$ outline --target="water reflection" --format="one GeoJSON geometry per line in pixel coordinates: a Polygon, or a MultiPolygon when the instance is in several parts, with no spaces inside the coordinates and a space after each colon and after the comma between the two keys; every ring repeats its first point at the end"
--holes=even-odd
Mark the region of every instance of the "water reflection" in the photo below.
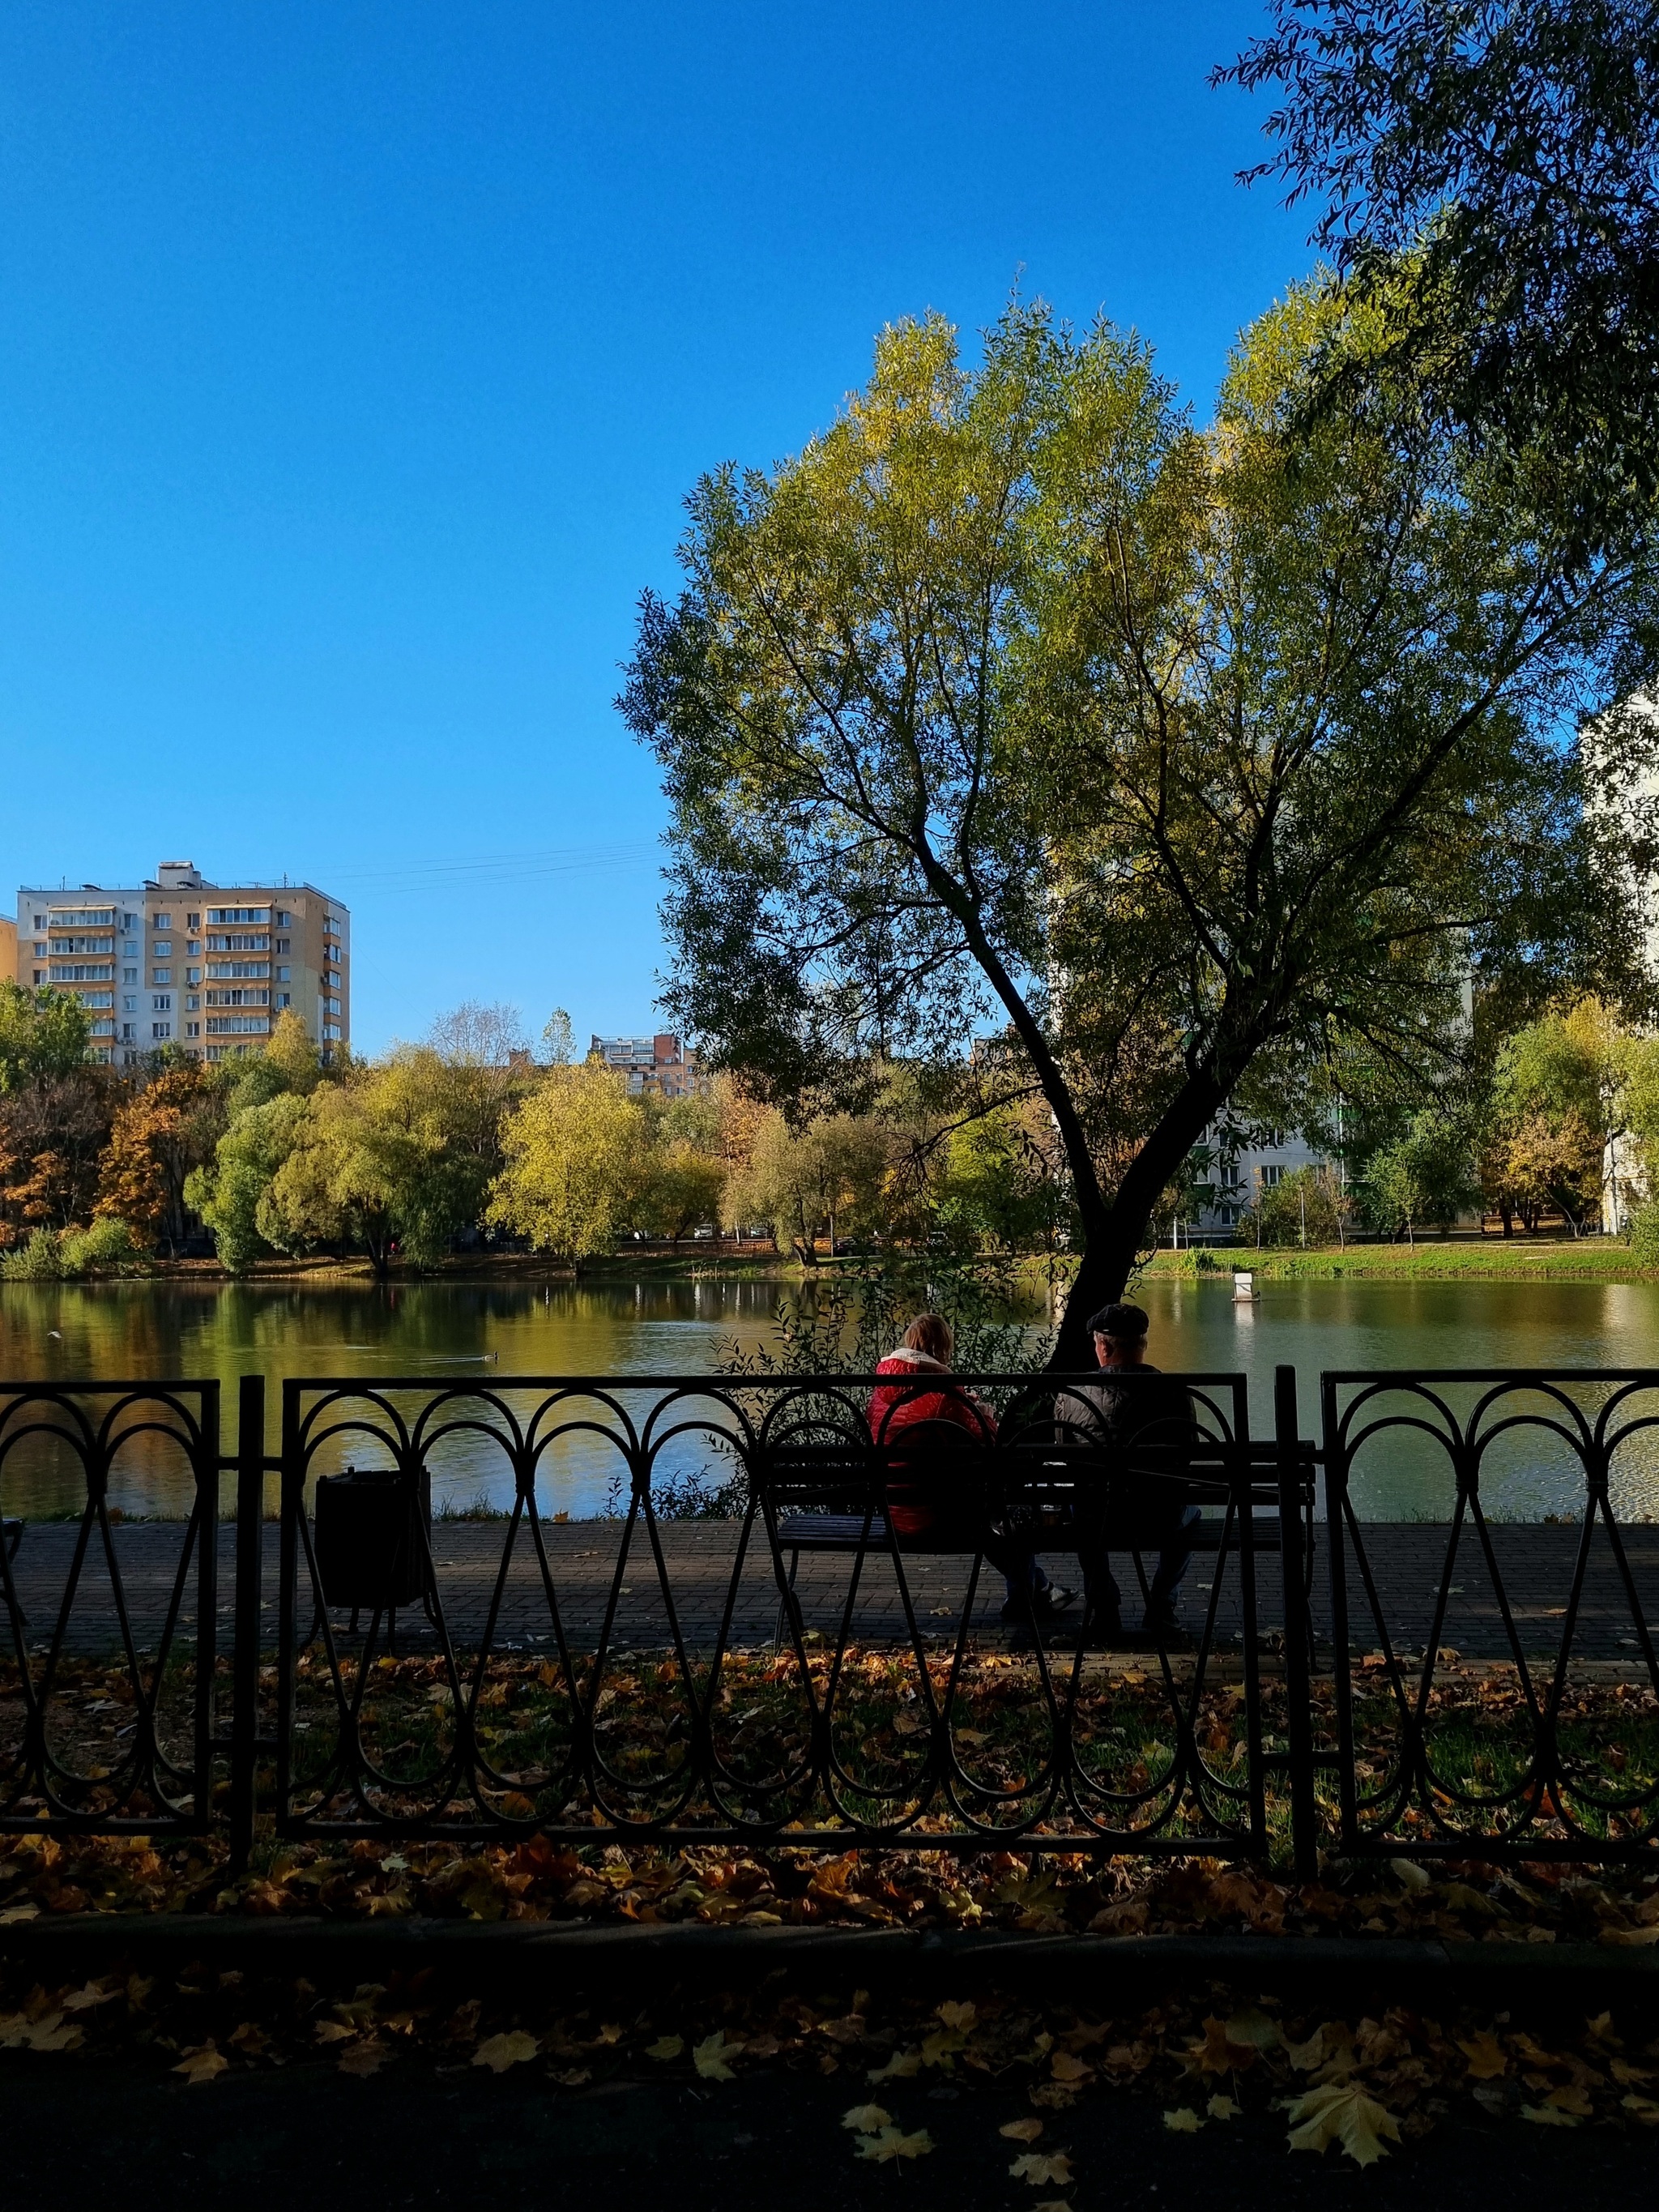
{"type": "MultiPolygon", "coordinates": [[[[283,1377],[421,1376],[448,1379],[708,1374],[733,1341],[751,1347],[764,1339],[781,1286],[766,1282],[606,1280],[594,1283],[273,1285],[186,1283],[0,1286],[0,1374],[9,1379],[219,1376],[233,1421],[236,1378],[247,1371],[268,1376],[268,1449],[276,1449],[283,1377]]],[[[1316,1431],[1321,1370],[1659,1364],[1659,1285],[1346,1281],[1263,1283],[1255,1306],[1234,1306],[1229,1284],[1152,1280],[1138,1293],[1153,1316],[1152,1356],[1161,1366],[1247,1374],[1255,1433],[1271,1428],[1273,1369],[1284,1363],[1298,1369],[1303,1432],[1316,1431]]],[[[1444,1454],[1394,1430],[1370,1442],[1355,1469],[1355,1499],[1367,1517],[1443,1517],[1453,1489],[1444,1454]]],[[[1540,1430],[1515,1431],[1492,1448],[1482,1486],[1499,1517],[1534,1518],[1576,1509],[1581,1486],[1569,1454],[1540,1430]]],[[[0,1466],[0,1505],[28,1516],[76,1509],[83,1493],[78,1469],[60,1445],[36,1441],[0,1466]]],[[[614,1451],[598,1439],[568,1438],[550,1459],[540,1492],[545,1510],[580,1516],[604,1511],[617,1471],[614,1451]]],[[[127,1512],[179,1513],[188,1506],[188,1480],[174,1453],[138,1439],[120,1455],[112,1498],[127,1512]]],[[[512,1488],[495,1446],[457,1435],[434,1460],[434,1498],[441,1506],[507,1501],[512,1488]]],[[[1631,1518],[1659,1516],[1659,1445],[1648,1428],[1622,1445],[1614,1466],[1614,1498],[1631,1518]]],[[[690,1437],[674,1449],[682,1473],[706,1465],[717,1482],[726,1470],[690,1437]]]]}

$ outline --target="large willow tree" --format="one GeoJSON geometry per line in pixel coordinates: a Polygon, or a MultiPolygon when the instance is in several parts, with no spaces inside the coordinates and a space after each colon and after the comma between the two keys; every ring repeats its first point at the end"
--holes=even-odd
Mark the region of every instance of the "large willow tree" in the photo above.
{"type": "Polygon", "coordinates": [[[1466,979],[1528,997],[1571,978],[1617,980],[1630,937],[1618,872],[1594,866],[1616,817],[1583,810],[1573,731],[1630,676],[1614,662],[1640,628],[1650,579],[1634,552],[1570,568],[1552,531],[1548,456],[1490,470],[1386,374],[1349,381],[1364,404],[1307,405],[1338,356],[1384,356],[1365,309],[1325,285],[1297,293],[1246,335],[1208,431],[1196,429],[1140,342],[1103,325],[1079,340],[1035,307],[1011,309],[969,368],[943,320],[902,324],[883,334],[872,379],[827,432],[770,474],[723,469],[694,490],[678,603],[647,598],[623,707],[659,757],[672,807],[673,1011],[726,1065],[781,1098],[832,1096],[885,1056],[956,1070],[969,1105],[1036,1091],[1050,1109],[1074,1190],[1083,1251],[1057,1358],[1081,1361],[1087,1313],[1126,1285],[1161,1194],[1229,1103],[1332,1051],[1358,1050],[1415,1079],[1448,1070],[1464,1032],[1466,979]]]}

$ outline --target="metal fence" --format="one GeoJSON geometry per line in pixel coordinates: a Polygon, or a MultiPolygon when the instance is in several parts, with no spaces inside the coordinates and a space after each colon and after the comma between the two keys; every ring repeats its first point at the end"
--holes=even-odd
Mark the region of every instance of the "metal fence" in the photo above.
{"type": "Polygon", "coordinates": [[[1294,1370],[1278,1370],[1271,1435],[1253,1437],[1245,1378],[1232,1374],[1116,1379],[964,1376],[941,1395],[870,1377],[319,1378],[282,1384],[278,1449],[267,1450],[264,1379],[242,1378],[234,1452],[222,1451],[216,1383],[0,1386],[0,1512],[46,1455],[72,1469],[81,1507],[72,1520],[31,1520],[15,1559],[0,1543],[0,1826],[198,1832],[220,1824],[245,1857],[262,1814],[285,1838],[416,1835],[836,1846],[1243,1854],[1315,1869],[1321,1850],[1526,1857],[1651,1855],[1659,1786],[1659,1671],[1644,1601],[1659,1575],[1659,1372],[1461,1372],[1322,1376],[1319,1439],[1301,1436],[1294,1370]],[[170,1467],[179,1519],[125,1517],[111,1499],[133,1462],[170,1467]],[[577,1463],[615,1499],[605,1518],[573,1521],[558,1504],[577,1463]],[[1052,1611],[1029,1601],[1033,1560],[1091,1599],[1052,1611]],[[464,1475],[494,1500],[458,1518],[444,1506],[464,1475]],[[1178,1611],[1158,1608],[1171,1561],[1190,1550],[1178,1611]],[[1398,1516],[1376,1510],[1381,1466],[1398,1516]]]}

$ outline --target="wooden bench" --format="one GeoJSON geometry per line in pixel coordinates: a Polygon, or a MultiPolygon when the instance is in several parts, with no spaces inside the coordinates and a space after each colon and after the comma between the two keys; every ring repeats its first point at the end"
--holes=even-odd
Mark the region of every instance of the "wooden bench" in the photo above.
{"type": "MultiPolygon", "coordinates": [[[[890,1528],[886,1504],[889,1487],[915,1486],[928,1457],[937,1455],[940,1479],[996,1493],[1001,1504],[983,1517],[1005,1521],[1038,1553],[1078,1551],[1074,1504],[1079,1490],[1109,1480],[1099,1452],[1039,1443],[1000,1454],[958,1432],[956,1437],[921,1452],[908,1434],[902,1453],[894,1444],[859,1452],[842,1445],[798,1447],[763,1461],[757,1469],[781,1561],[787,1554],[776,1636],[781,1640],[802,1555],[830,1555],[971,1556],[979,1548],[957,1529],[906,1531],[890,1528]]],[[[1215,1554],[1240,1548],[1246,1526],[1252,1554],[1278,1553],[1282,1547],[1278,1480],[1251,1480],[1249,1523],[1236,1515],[1229,1538],[1224,1497],[1232,1485],[1226,1464],[1243,1449],[1266,1475],[1273,1466],[1272,1447],[1242,1448],[1201,1443],[1195,1447],[1137,1452],[1200,1509],[1200,1519],[1182,1533],[1192,1553],[1215,1554]]],[[[1304,1604],[1311,1590],[1315,1535],[1311,1477],[1301,1482],[1304,1604]]],[[[1161,1549],[1160,1540],[1114,1542],[1109,1531],[1103,1549],[1120,1556],[1161,1549]]]]}

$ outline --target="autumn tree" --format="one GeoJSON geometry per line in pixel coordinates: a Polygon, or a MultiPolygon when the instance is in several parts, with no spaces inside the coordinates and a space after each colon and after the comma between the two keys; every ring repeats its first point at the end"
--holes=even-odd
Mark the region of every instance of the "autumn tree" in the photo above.
{"type": "Polygon", "coordinates": [[[90,1221],[98,1192],[102,1156],[110,1134],[118,1091],[107,1071],[88,1063],[64,1075],[37,1077],[0,1096],[0,1241],[9,1242],[35,1227],[65,1229],[90,1221]]]}
{"type": "Polygon", "coordinates": [[[678,600],[645,599],[623,710],[659,757],[673,812],[672,1015],[752,1089],[793,1109],[803,1098],[867,1102],[872,1067],[906,1056],[942,1069],[1001,1066],[987,1106],[1040,1097],[1064,1155],[1081,1249],[1056,1359],[1083,1364],[1088,1312],[1124,1287],[1158,1204],[1213,1119],[1266,1068],[1289,1082],[1353,1038],[1422,1090],[1460,1064],[1463,981],[1528,1008],[1571,977],[1599,974],[1638,990],[1623,877],[1595,862],[1614,825],[1585,817],[1581,761],[1562,735],[1627,679],[1616,656],[1650,610],[1652,576],[1641,545],[1584,558],[1542,451],[1491,471],[1406,374],[1390,378],[1382,319],[1356,297],[1321,283],[1295,292],[1245,335],[1208,431],[1196,429],[1139,340],[1103,325],[1077,338],[1036,307],[1010,310],[970,369],[942,320],[897,325],[878,341],[874,374],[829,430],[770,473],[721,469],[692,493],[678,600]],[[1351,410],[1309,404],[1342,357],[1367,368],[1365,404],[1351,410]]]}
{"type": "Polygon", "coordinates": [[[76,994],[45,988],[30,989],[10,981],[0,981],[0,1095],[8,1094],[35,1083],[68,1079],[87,1061],[91,1021],[76,994]]]}
{"type": "Polygon", "coordinates": [[[595,1063],[551,1067],[508,1117],[503,1131],[504,1164],[490,1190],[485,1218],[540,1249],[579,1264],[609,1249],[617,1231],[628,1224],[649,1186],[653,1166],[649,1125],[643,1107],[628,1097],[625,1078],[595,1063]]]}
{"type": "Polygon", "coordinates": [[[102,1161],[96,1215],[125,1221],[137,1237],[153,1244],[165,1243],[175,1256],[187,1232],[186,1181],[210,1156],[222,1125],[217,1088],[210,1073],[191,1058],[167,1060],[116,1114],[102,1161]]]}

